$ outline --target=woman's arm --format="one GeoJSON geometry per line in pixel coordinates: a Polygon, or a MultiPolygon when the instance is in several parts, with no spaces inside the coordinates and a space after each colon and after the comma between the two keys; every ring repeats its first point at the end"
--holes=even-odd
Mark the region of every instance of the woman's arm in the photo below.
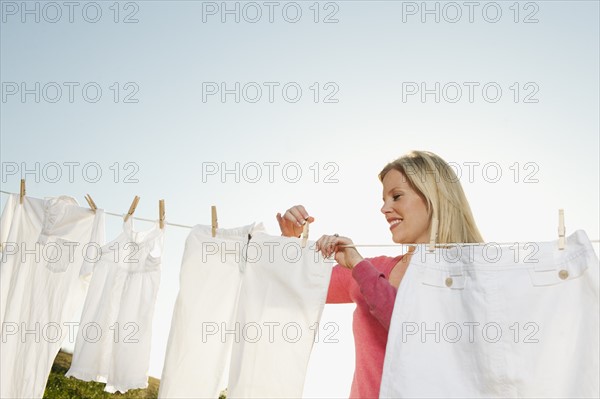
{"type": "Polygon", "coordinates": [[[352,275],[359,287],[360,291],[364,297],[370,312],[386,330],[389,330],[397,289],[388,281],[383,273],[376,269],[368,259],[364,259],[356,264],[352,270],[352,275]]]}
{"type": "Polygon", "coordinates": [[[350,286],[352,278],[352,271],[338,264],[333,267],[327,295],[326,303],[351,303],[353,302],[350,296],[350,286]]]}

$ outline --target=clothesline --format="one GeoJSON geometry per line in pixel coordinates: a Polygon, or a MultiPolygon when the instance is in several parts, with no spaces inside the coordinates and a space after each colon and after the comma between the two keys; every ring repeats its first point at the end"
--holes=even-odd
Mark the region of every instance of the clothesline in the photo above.
{"type": "MultiPolygon", "coordinates": [[[[178,227],[191,229],[194,226],[189,226],[185,225],[172,223],[168,222],[165,221],[164,224],[178,227]]],[[[141,218],[139,217],[131,216],[132,219],[150,222],[156,222],[156,219],[152,220],[152,219],[141,218]]],[[[105,211],[105,214],[122,218],[124,217],[124,214],[121,214],[109,212],[105,211]]]]}
{"type": "MultiPolygon", "coordinates": [[[[527,244],[532,242],[491,242],[487,243],[436,243],[434,247],[461,246],[473,246],[491,244],[500,246],[520,244],[527,244]]],[[[347,247],[345,248],[358,247],[398,247],[419,245],[423,245],[423,243],[404,243],[402,244],[362,244],[344,245],[340,247],[347,247]]],[[[163,224],[178,227],[192,229],[194,226],[173,223],[165,221],[163,224]]],[[[149,222],[156,222],[156,220],[131,216],[131,219],[149,222]]],[[[119,213],[104,211],[105,214],[122,218],[125,215],[119,213]]],[[[590,240],[591,243],[600,243],[600,239],[596,239],[594,240],[590,240]]],[[[0,189],[0,193],[9,194],[15,194],[0,189]]]]}
{"type": "MultiPolygon", "coordinates": [[[[189,226],[175,223],[165,222],[166,225],[170,225],[172,226],[191,229],[194,226],[189,226]]],[[[137,220],[151,222],[156,222],[156,219],[151,219],[143,218],[135,216],[131,216],[132,219],[137,220]]],[[[122,218],[124,217],[124,214],[121,214],[112,212],[104,211],[105,214],[122,218]]],[[[9,194],[16,194],[14,193],[8,192],[0,189],[0,193],[9,194]]]]}

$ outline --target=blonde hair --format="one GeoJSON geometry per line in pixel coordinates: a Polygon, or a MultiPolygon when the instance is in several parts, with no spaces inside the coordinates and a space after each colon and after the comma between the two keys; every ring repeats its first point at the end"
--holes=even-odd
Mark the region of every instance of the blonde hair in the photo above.
{"type": "Polygon", "coordinates": [[[399,171],[406,177],[410,185],[423,199],[426,203],[430,218],[434,217],[438,219],[437,243],[460,243],[483,242],[483,239],[477,227],[467,200],[459,180],[454,171],[443,159],[433,153],[425,151],[411,151],[405,155],[387,164],[378,175],[381,182],[384,177],[391,169],[399,171]]]}

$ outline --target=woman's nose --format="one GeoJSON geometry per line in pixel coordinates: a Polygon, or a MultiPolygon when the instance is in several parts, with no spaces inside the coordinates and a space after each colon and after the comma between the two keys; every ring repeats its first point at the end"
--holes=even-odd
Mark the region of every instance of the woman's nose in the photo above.
{"type": "Polygon", "coordinates": [[[383,214],[385,214],[391,211],[391,210],[387,202],[384,202],[384,203],[380,210],[383,214]]]}

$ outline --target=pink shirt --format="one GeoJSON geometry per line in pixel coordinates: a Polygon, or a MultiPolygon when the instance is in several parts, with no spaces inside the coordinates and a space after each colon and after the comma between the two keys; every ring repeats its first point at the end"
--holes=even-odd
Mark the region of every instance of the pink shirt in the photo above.
{"type": "Polygon", "coordinates": [[[339,265],[333,267],[327,298],[327,303],[356,303],[356,307],[353,317],[353,329],[355,344],[356,363],[354,376],[351,389],[350,398],[378,398],[380,389],[388,331],[397,290],[388,281],[391,270],[402,259],[401,255],[394,258],[385,256],[367,258],[360,262],[351,270],[339,265]]]}

